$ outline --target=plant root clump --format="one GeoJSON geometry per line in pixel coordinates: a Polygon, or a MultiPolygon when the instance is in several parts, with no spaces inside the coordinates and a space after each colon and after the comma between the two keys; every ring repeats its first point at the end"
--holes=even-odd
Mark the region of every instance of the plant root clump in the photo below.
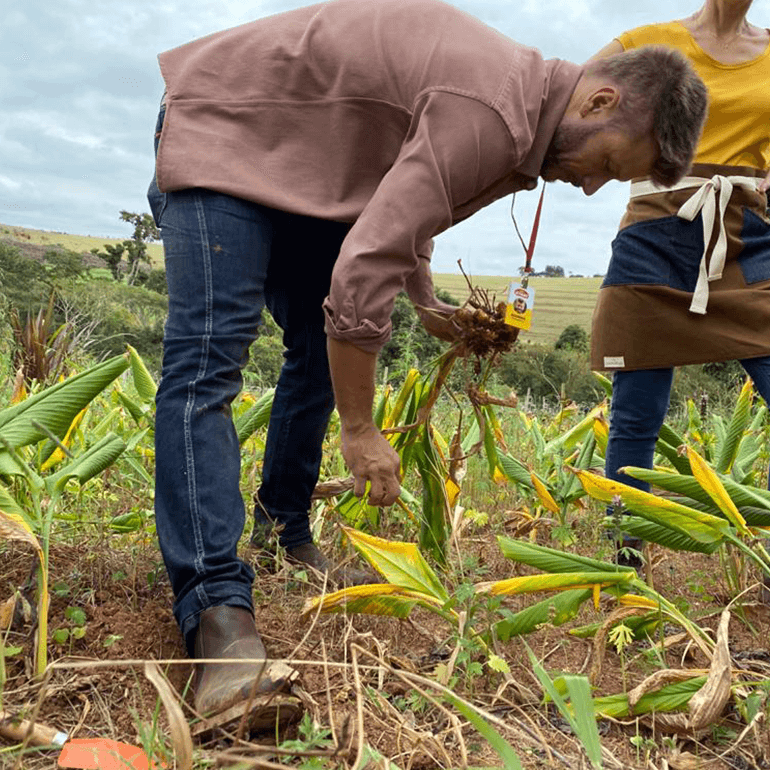
{"type": "Polygon", "coordinates": [[[518,337],[519,329],[505,322],[507,306],[505,302],[496,302],[496,298],[483,288],[474,285],[463,269],[461,260],[458,260],[458,265],[468,287],[469,295],[464,305],[454,312],[450,318],[457,340],[456,351],[459,356],[475,355],[479,359],[490,359],[495,360],[498,356],[511,350],[518,337]]]}
{"type": "Polygon", "coordinates": [[[487,308],[468,306],[460,307],[451,317],[457,335],[460,355],[472,354],[480,358],[487,358],[511,351],[518,337],[519,329],[505,323],[506,305],[503,301],[493,307],[487,308]]]}

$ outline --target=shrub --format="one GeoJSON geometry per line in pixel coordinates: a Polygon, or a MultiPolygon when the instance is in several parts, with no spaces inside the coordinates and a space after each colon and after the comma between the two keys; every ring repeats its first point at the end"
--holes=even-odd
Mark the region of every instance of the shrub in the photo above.
{"type": "MultiPolygon", "coordinates": [[[[433,360],[437,358],[446,348],[446,343],[430,335],[423,326],[411,302],[405,293],[400,293],[396,298],[393,313],[391,317],[392,327],[392,337],[381,350],[377,364],[382,373],[387,367],[389,380],[400,381],[412,367],[425,371],[433,360]]],[[[456,299],[444,290],[438,289],[435,296],[442,301],[452,304],[458,304],[456,299]]]]}
{"type": "Polygon", "coordinates": [[[283,351],[282,332],[266,308],[262,312],[262,321],[259,327],[257,339],[252,344],[249,351],[249,361],[244,371],[244,378],[249,384],[259,387],[273,387],[277,382],[283,362],[283,351]]]}
{"type": "Polygon", "coordinates": [[[560,335],[554,346],[558,350],[575,350],[583,352],[588,352],[589,346],[589,340],[587,332],[578,324],[573,324],[566,327],[560,335]]]}
{"type": "Polygon", "coordinates": [[[497,379],[502,383],[514,389],[521,400],[528,394],[538,408],[544,401],[556,407],[563,397],[582,405],[593,405],[602,398],[602,392],[590,370],[587,356],[579,351],[565,349],[557,350],[545,345],[523,344],[504,356],[497,371],[497,379]]]}
{"type": "Polygon", "coordinates": [[[37,312],[46,302],[50,291],[48,274],[42,263],[34,259],[24,256],[19,248],[8,243],[0,242],[0,289],[10,305],[14,307],[21,312],[37,312]]]}
{"type": "Polygon", "coordinates": [[[131,344],[145,361],[150,369],[156,373],[160,371],[163,331],[168,305],[166,297],[142,287],[132,286],[105,279],[93,279],[87,281],[69,284],[60,290],[63,302],[71,307],[76,307],[81,316],[80,323],[95,325],[89,344],[90,351],[98,357],[116,355],[125,351],[126,344],[131,344]]]}

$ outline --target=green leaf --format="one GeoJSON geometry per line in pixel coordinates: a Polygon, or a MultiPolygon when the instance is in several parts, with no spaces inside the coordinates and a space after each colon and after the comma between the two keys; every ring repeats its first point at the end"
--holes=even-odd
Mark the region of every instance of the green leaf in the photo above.
{"type": "Polygon", "coordinates": [[[577,555],[523,541],[516,540],[503,536],[498,536],[498,543],[504,556],[508,559],[534,567],[543,571],[553,573],[576,572],[584,571],[589,572],[627,572],[636,574],[633,568],[619,566],[611,563],[577,555]]]}
{"type": "Polygon", "coordinates": [[[135,421],[140,425],[145,420],[145,414],[141,406],[128,397],[122,392],[118,392],[118,397],[122,405],[135,421]]]}
{"type": "Polygon", "coordinates": [[[56,473],[46,479],[46,486],[50,489],[62,490],[69,479],[75,478],[82,485],[114,463],[117,458],[122,454],[126,446],[122,439],[115,434],[110,433],[86,452],[56,473]]]}
{"type": "Polygon", "coordinates": [[[715,464],[716,470],[720,473],[728,473],[737,456],[740,444],[749,423],[751,415],[751,407],[753,399],[753,388],[751,380],[747,378],[738,397],[724,440],[721,445],[719,455],[715,464]]]}
{"type": "Polygon", "coordinates": [[[112,358],[43,391],[15,405],[0,411],[0,436],[12,446],[19,447],[34,443],[49,436],[33,424],[38,423],[60,439],[64,436],[76,415],[118,376],[128,368],[128,356],[122,355],[112,358]]]}
{"type": "Polygon", "coordinates": [[[721,545],[721,541],[714,541],[707,543],[697,541],[684,534],[652,521],[640,517],[624,515],[619,528],[626,534],[649,542],[653,542],[673,550],[680,550],[708,554],[715,552],[721,545]]]}
{"type": "Polygon", "coordinates": [[[420,447],[422,451],[414,456],[422,481],[422,516],[419,542],[421,547],[432,554],[436,561],[442,566],[446,564],[446,546],[449,535],[447,507],[448,503],[445,482],[449,471],[443,464],[435,447],[432,430],[429,424],[424,426],[420,447]]]}
{"type": "Polygon", "coordinates": [[[470,704],[445,690],[444,695],[461,714],[467,719],[498,754],[503,763],[503,767],[507,770],[522,770],[522,766],[515,750],[492,726],[470,704]]]}
{"type": "Polygon", "coordinates": [[[76,626],[81,626],[85,625],[87,618],[83,608],[70,606],[65,609],[64,617],[76,626]]]}
{"type": "Polygon", "coordinates": [[[570,725],[574,733],[582,743],[593,766],[597,768],[602,768],[601,749],[597,728],[593,712],[593,700],[590,695],[590,685],[585,677],[567,676],[563,677],[569,692],[573,697],[577,697],[577,703],[573,703],[574,708],[570,710],[551,679],[532,651],[525,643],[528,656],[534,672],[545,692],[555,704],[562,716],[570,725]],[[576,717],[575,712],[579,707],[584,713],[580,718],[576,717]],[[586,718],[586,711],[590,716],[590,720],[586,718]],[[581,678],[583,681],[582,685],[578,683],[581,678]]]}
{"type": "Polygon", "coordinates": [[[516,483],[531,490],[534,489],[530,469],[516,458],[498,451],[498,464],[503,473],[510,479],[516,483]]]}
{"type": "Polygon", "coordinates": [[[130,366],[133,378],[134,385],[139,396],[144,403],[149,404],[154,403],[155,397],[157,390],[157,386],[153,378],[140,355],[130,344],[127,347],[129,355],[130,366]]]}
{"type": "Polygon", "coordinates": [[[513,637],[533,632],[546,623],[558,626],[574,618],[577,614],[582,604],[590,598],[593,593],[591,589],[573,589],[560,592],[513,614],[494,625],[494,631],[496,635],[502,642],[506,642],[513,637]]]}
{"type": "Polygon", "coordinates": [[[575,732],[583,745],[587,755],[592,764],[596,768],[602,768],[602,759],[601,744],[595,717],[593,703],[588,680],[585,676],[564,675],[563,680],[566,685],[576,728],[575,732]]]}
{"type": "MultiPolygon", "coordinates": [[[[701,676],[682,682],[678,682],[664,687],[657,691],[651,692],[642,696],[634,708],[634,716],[652,712],[670,712],[680,710],[686,707],[692,696],[703,686],[707,677],[701,676]]],[[[593,698],[594,708],[597,715],[617,719],[631,716],[628,703],[628,693],[620,693],[615,695],[593,698]]]]}
{"type": "Polygon", "coordinates": [[[267,391],[244,413],[235,421],[235,426],[239,444],[243,444],[251,435],[259,429],[265,426],[269,421],[272,408],[275,388],[267,391]]]}
{"type": "MultiPolygon", "coordinates": [[[[586,470],[590,467],[596,445],[596,442],[593,430],[591,430],[584,439],[578,456],[574,463],[574,467],[579,470],[586,470]]],[[[577,499],[571,497],[576,490],[581,493],[575,497],[581,497],[584,493],[578,478],[574,473],[567,471],[564,475],[564,480],[559,495],[562,500],[571,499],[577,499]]]]}

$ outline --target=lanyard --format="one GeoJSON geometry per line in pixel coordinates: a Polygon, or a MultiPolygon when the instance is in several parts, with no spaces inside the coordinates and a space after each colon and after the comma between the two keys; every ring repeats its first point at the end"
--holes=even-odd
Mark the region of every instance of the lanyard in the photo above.
{"type": "Polygon", "coordinates": [[[525,244],[520,232],[514,214],[515,194],[514,192],[511,207],[511,217],[513,221],[515,229],[524,249],[526,257],[526,262],[522,272],[522,278],[521,283],[522,287],[526,288],[528,284],[529,275],[532,271],[531,264],[534,252],[540,221],[546,185],[544,180],[535,216],[528,246],[525,244]]]}

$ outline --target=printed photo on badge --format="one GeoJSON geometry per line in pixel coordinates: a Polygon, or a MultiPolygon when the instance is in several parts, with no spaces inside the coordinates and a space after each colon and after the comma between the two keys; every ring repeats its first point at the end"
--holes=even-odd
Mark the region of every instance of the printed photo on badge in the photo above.
{"type": "Polygon", "coordinates": [[[505,321],[508,324],[521,329],[530,329],[532,321],[532,310],[534,302],[534,289],[528,286],[525,288],[518,281],[511,284],[509,291],[505,321]]]}

